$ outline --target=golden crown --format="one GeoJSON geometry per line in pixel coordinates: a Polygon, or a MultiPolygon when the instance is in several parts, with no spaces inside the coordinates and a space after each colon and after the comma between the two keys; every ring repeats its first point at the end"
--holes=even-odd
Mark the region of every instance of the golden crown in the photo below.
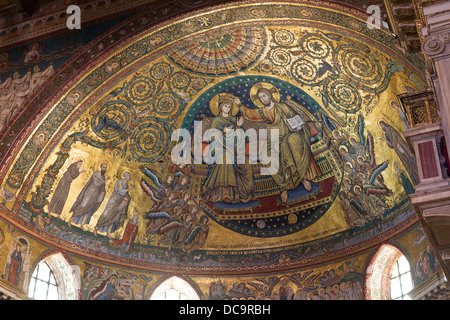
{"type": "Polygon", "coordinates": [[[234,96],[230,94],[219,94],[219,104],[228,103],[232,105],[234,102],[234,96]]]}

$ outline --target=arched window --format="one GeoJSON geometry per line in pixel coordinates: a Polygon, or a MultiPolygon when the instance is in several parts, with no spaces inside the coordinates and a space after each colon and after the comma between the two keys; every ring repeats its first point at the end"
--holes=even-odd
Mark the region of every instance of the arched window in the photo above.
{"type": "Polygon", "coordinates": [[[402,253],[392,267],[390,278],[390,295],[391,299],[396,300],[410,300],[410,298],[407,294],[413,287],[410,264],[402,253]]]}
{"type": "Polygon", "coordinates": [[[38,300],[75,300],[81,298],[81,281],[79,271],[77,267],[70,264],[60,252],[46,257],[38,263],[31,277],[28,292],[28,297],[38,300]]]}
{"type": "Polygon", "coordinates": [[[194,288],[186,281],[178,277],[174,276],[166,280],[157,287],[154,291],[149,300],[200,300],[200,297],[194,288]]]}
{"type": "Polygon", "coordinates": [[[365,298],[369,300],[406,300],[411,298],[407,294],[413,287],[413,283],[410,264],[407,258],[400,250],[393,246],[389,245],[383,245],[376,253],[369,264],[366,271],[366,279],[365,298]]]}
{"type": "Polygon", "coordinates": [[[52,272],[47,263],[41,261],[37,266],[32,274],[31,281],[29,286],[28,297],[38,300],[58,300],[58,287],[54,276],[52,272]]]}

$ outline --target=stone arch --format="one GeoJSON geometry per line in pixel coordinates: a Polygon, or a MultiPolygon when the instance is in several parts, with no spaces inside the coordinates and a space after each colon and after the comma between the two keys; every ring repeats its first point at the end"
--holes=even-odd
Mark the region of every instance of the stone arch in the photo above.
{"type": "Polygon", "coordinates": [[[51,270],[54,276],[58,286],[58,292],[59,300],[77,300],[81,299],[81,278],[80,271],[79,267],[74,264],[70,263],[68,257],[61,252],[57,251],[53,251],[44,255],[35,266],[33,270],[41,263],[46,263],[51,270]]]}
{"type": "Polygon", "coordinates": [[[373,255],[366,269],[365,276],[365,300],[390,300],[390,276],[393,265],[403,254],[407,259],[411,268],[411,263],[404,253],[400,249],[393,245],[389,244],[382,244],[373,255]]]}

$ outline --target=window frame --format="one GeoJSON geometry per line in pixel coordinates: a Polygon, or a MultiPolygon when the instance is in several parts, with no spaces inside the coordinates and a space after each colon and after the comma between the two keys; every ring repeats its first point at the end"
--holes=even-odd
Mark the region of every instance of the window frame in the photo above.
{"type": "Polygon", "coordinates": [[[404,254],[400,253],[395,261],[392,266],[390,271],[389,284],[389,294],[390,300],[410,300],[405,298],[405,296],[409,298],[408,293],[414,288],[414,284],[412,275],[411,266],[408,260],[404,254]],[[400,290],[400,295],[394,298],[392,296],[392,280],[398,279],[400,290]],[[411,284],[411,288],[408,292],[404,292],[403,287],[405,286],[405,282],[403,280],[403,276],[408,275],[409,273],[409,280],[411,284]],[[400,261],[403,257],[408,266],[408,270],[401,272],[400,269],[400,261]],[[396,268],[397,270],[397,275],[393,275],[396,268]]]}
{"type": "MultiPolygon", "coordinates": [[[[375,250],[365,270],[364,283],[364,300],[393,300],[391,297],[391,276],[396,262],[403,256],[408,264],[411,280],[411,290],[413,290],[416,284],[413,277],[414,273],[414,266],[403,251],[395,245],[388,243],[384,243],[376,250],[375,250]]],[[[402,293],[402,297],[409,297],[407,293],[402,293]]]]}
{"type": "Polygon", "coordinates": [[[59,288],[58,283],[54,274],[50,267],[45,261],[41,261],[35,268],[32,274],[29,285],[28,290],[27,297],[31,299],[38,300],[59,300],[59,288]],[[38,281],[44,283],[46,287],[45,299],[36,299],[36,290],[38,281]],[[39,278],[41,266],[45,264],[49,272],[48,276],[48,280],[44,280],[43,278],[39,278]],[[50,286],[56,287],[56,298],[49,299],[50,286]],[[33,288],[33,292],[31,295],[31,288],[33,288]]]}
{"type": "Polygon", "coordinates": [[[202,300],[203,298],[193,285],[193,284],[182,278],[178,276],[172,276],[161,281],[152,291],[148,299],[151,300],[167,300],[167,292],[171,290],[175,290],[178,294],[178,300],[202,300]]]}

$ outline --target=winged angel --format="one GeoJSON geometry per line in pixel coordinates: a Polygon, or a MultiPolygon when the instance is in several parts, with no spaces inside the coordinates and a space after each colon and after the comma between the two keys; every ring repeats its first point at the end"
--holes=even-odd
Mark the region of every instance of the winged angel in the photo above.
{"type": "Polygon", "coordinates": [[[393,192],[385,185],[382,173],[388,166],[389,160],[384,161],[377,165],[374,148],[374,139],[372,133],[368,130],[366,138],[364,132],[365,128],[363,115],[359,113],[356,125],[354,128],[354,133],[349,135],[343,131],[333,134],[333,144],[338,147],[344,164],[344,169],[343,188],[340,194],[342,207],[346,213],[350,225],[355,226],[360,226],[377,218],[382,218],[383,213],[389,208],[385,198],[393,192]]]}
{"type": "Polygon", "coordinates": [[[149,196],[153,203],[152,207],[146,214],[147,223],[146,228],[146,235],[155,234],[163,236],[159,240],[158,244],[164,244],[168,245],[172,248],[178,248],[189,253],[194,250],[202,247],[206,240],[209,228],[208,225],[208,218],[205,216],[200,216],[198,208],[190,199],[188,178],[179,171],[173,174],[169,173],[164,181],[159,174],[159,173],[142,165],[141,170],[147,178],[150,178],[151,183],[142,178],[140,185],[145,194],[149,196]]]}
{"type": "Polygon", "coordinates": [[[374,139],[372,134],[369,130],[367,133],[367,137],[365,140],[364,131],[364,116],[359,113],[355,130],[359,137],[359,142],[354,140],[350,136],[350,143],[354,145],[357,155],[358,172],[366,172],[366,178],[362,181],[364,188],[368,194],[372,194],[387,195],[391,193],[391,191],[384,183],[382,172],[388,167],[389,161],[387,160],[378,165],[376,164],[376,160],[374,148],[374,139]]]}

